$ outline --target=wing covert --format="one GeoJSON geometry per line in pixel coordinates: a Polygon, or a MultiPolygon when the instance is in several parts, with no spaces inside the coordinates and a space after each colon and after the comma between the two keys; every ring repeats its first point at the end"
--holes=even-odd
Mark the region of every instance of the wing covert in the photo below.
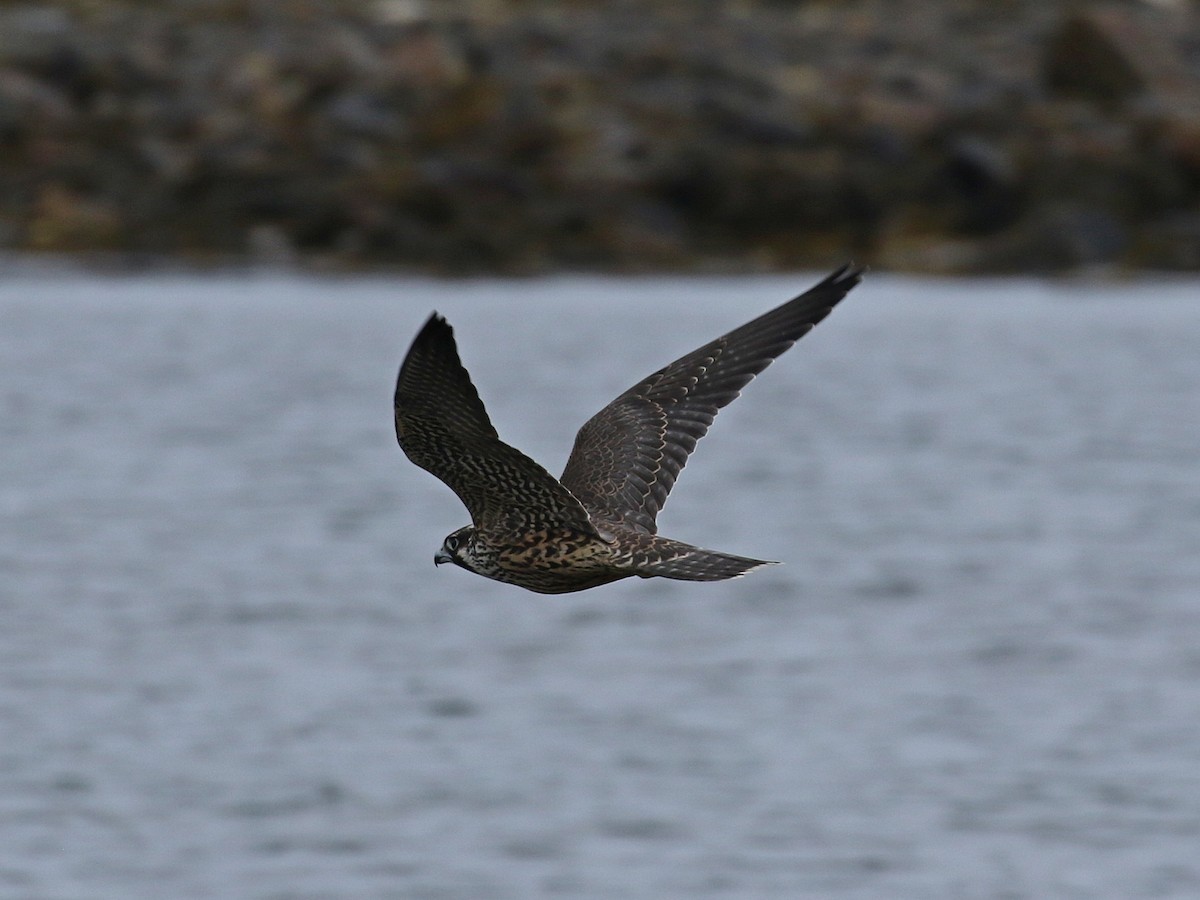
{"type": "Polygon", "coordinates": [[[706,434],[718,411],[737,397],[744,386],[825,317],[861,279],[861,270],[843,266],[808,291],[671,363],[620,395],[581,427],[561,480],[592,515],[653,535],[656,531],[656,517],[697,442],[706,434]]]}
{"type": "Polygon", "coordinates": [[[410,460],[448,485],[466,506],[476,527],[499,533],[512,533],[540,527],[565,525],[594,535],[595,529],[582,505],[557,479],[524,453],[501,441],[465,368],[461,364],[450,325],[435,312],[418,333],[400,369],[394,396],[395,425],[398,442],[410,460]]]}

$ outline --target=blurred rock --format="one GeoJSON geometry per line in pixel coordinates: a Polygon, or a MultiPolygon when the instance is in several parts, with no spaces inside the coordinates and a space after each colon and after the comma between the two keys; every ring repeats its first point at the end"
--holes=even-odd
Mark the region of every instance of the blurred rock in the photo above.
{"type": "Polygon", "coordinates": [[[980,265],[999,272],[1016,270],[1040,272],[1052,272],[1067,269],[1095,267],[1120,262],[1128,248],[1129,232],[1115,216],[1103,210],[1083,207],[1072,204],[1062,204],[1040,208],[986,245],[987,260],[980,260],[980,265]]]}
{"type": "Polygon", "coordinates": [[[1154,269],[1184,271],[1200,271],[1200,211],[1190,211],[1173,215],[1143,227],[1131,255],[1133,264],[1154,269]]]}
{"type": "Polygon", "coordinates": [[[412,266],[453,273],[584,268],[750,269],[823,265],[850,255],[865,263],[946,271],[1025,271],[1112,264],[1190,266],[1191,217],[1200,207],[1200,14],[1195,5],[962,0],[854,0],[796,5],[769,0],[567,3],[425,0],[284,0],[278,2],[74,0],[0,4],[0,218],[17,248],[216,255],[285,263],[293,259],[412,266]]]}
{"type": "Polygon", "coordinates": [[[0,65],[43,67],[53,65],[62,53],[70,47],[73,29],[70,13],[59,5],[46,3],[7,3],[0,7],[0,65]]]}
{"type": "Polygon", "coordinates": [[[1179,25],[1184,21],[1180,15],[1165,15],[1146,10],[1106,4],[1067,15],[1048,42],[1043,64],[1047,88],[1053,93],[1083,98],[1109,108],[1146,95],[1159,107],[1167,108],[1182,100],[1186,106],[1194,107],[1199,101],[1200,76],[1188,66],[1179,25]]]}
{"type": "Polygon", "coordinates": [[[119,213],[110,205],[103,201],[84,197],[60,184],[51,184],[42,190],[37,197],[33,217],[28,226],[27,242],[31,249],[59,252],[118,249],[122,243],[123,224],[119,213]]]}
{"type": "Polygon", "coordinates": [[[251,228],[247,238],[247,251],[252,261],[257,264],[275,268],[288,268],[296,263],[298,256],[295,248],[282,228],[274,225],[260,224],[251,228]]]}
{"type": "Polygon", "coordinates": [[[462,83],[469,73],[469,67],[464,55],[445,31],[427,23],[414,24],[400,32],[385,52],[383,64],[390,78],[409,89],[446,89],[462,83]]]}
{"type": "Polygon", "coordinates": [[[384,139],[396,139],[402,135],[405,126],[401,117],[382,96],[371,92],[350,90],[338,93],[328,104],[324,113],[326,124],[332,134],[384,139]]]}
{"type": "Polygon", "coordinates": [[[377,0],[373,5],[373,12],[378,21],[387,25],[406,25],[426,21],[430,15],[429,5],[423,0],[377,0]]]}
{"type": "Polygon", "coordinates": [[[1048,43],[1044,63],[1044,75],[1047,87],[1053,93],[1080,97],[1108,106],[1117,105],[1143,92],[1147,86],[1147,81],[1138,64],[1145,61],[1139,43],[1129,38],[1128,31],[1129,20],[1112,10],[1081,12],[1067,17],[1048,43]]]}
{"type": "Polygon", "coordinates": [[[78,114],[70,100],[62,91],[40,79],[21,70],[0,70],[0,128],[5,124],[20,131],[22,123],[31,124],[38,122],[61,124],[69,122],[78,114]]]}
{"type": "Polygon", "coordinates": [[[1007,149],[992,141],[973,135],[961,135],[951,139],[945,149],[945,158],[935,170],[928,188],[929,203],[940,211],[944,227],[954,232],[970,235],[979,235],[993,233],[1011,225],[1019,213],[1023,200],[1020,189],[1020,172],[1007,149]]]}

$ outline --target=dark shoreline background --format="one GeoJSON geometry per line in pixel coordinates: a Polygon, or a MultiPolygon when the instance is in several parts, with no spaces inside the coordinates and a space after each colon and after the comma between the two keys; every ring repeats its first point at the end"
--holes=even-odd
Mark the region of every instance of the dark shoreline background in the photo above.
{"type": "Polygon", "coordinates": [[[735,271],[828,266],[849,256],[878,268],[947,273],[1057,272],[1081,268],[1200,270],[1200,12],[1194,3],[877,0],[607,3],[393,0],[376,2],[211,0],[77,2],[0,5],[0,250],[207,261],[299,262],[337,268],[380,265],[450,274],[597,271],[735,271]]]}

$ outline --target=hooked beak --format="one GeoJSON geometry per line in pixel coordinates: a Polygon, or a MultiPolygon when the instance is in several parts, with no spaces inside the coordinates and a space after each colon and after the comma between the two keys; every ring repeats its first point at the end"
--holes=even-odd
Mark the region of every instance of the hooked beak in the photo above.
{"type": "Polygon", "coordinates": [[[443,549],[439,549],[437,553],[435,554],[434,559],[435,566],[439,566],[444,563],[449,563],[453,561],[452,556],[443,549]]]}

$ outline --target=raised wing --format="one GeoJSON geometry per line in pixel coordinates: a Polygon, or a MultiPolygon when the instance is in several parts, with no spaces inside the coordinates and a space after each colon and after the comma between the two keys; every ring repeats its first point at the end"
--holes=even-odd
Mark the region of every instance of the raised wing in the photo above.
{"type": "Polygon", "coordinates": [[[552,526],[567,526],[589,534],[596,534],[585,508],[550,473],[520,451],[501,441],[458,354],[450,325],[435,312],[417,335],[400,369],[394,399],[396,433],[400,445],[410,460],[448,485],[466,506],[476,528],[498,534],[517,533],[552,526]]]}
{"type": "Polygon", "coordinates": [[[651,534],[656,533],[656,518],[696,442],[706,434],[718,410],[730,403],[747,383],[828,315],[834,306],[861,280],[861,270],[844,266],[805,293],[666,366],[618,397],[593,417],[580,429],[561,481],[595,517],[651,534]]]}

